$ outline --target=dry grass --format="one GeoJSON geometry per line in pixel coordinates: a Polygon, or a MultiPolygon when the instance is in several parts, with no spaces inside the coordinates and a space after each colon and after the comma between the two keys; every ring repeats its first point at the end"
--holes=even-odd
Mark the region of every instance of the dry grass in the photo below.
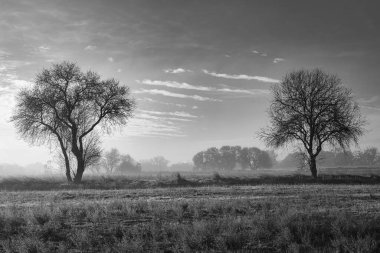
{"type": "Polygon", "coordinates": [[[261,252],[380,252],[380,181],[378,176],[322,175],[317,181],[304,174],[292,174],[276,176],[272,173],[252,173],[242,172],[236,173],[208,173],[180,173],[143,174],[118,177],[87,177],[82,185],[67,185],[63,178],[13,178],[3,179],[0,183],[0,252],[234,252],[238,251],[261,252]]]}
{"type": "Polygon", "coordinates": [[[309,185],[211,186],[199,187],[116,190],[83,190],[45,191],[3,192],[0,198],[2,205],[0,209],[0,248],[6,252],[203,252],[226,252],[243,250],[257,252],[378,252],[380,248],[380,185],[325,185],[315,184],[309,185]]]}
{"type": "MultiPolygon", "coordinates": [[[[0,180],[0,190],[10,191],[49,190],[82,189],[141,189],[190,186],[188,187],[213,186],[242,185],[284,184],[365,184],[380,184],[380,170],[371,170],[369,174],[363,168],[362,175],[350,168],[351,174],[338,173],[330,168],[323,170],[318,179],[314,179],[305,172],[301,172],[282,170],[242,171],[229,171],[215,172],[210,171],[204,172],[184,172],[178,173],[168,172],[144,173],[124,175],[102,176],[95,176],[89,175],[85,176],[83,182],[79,185],[67,184],[65,178],[60,176],[50,177],[16,177],[4,178],[0,180]]],[[[336,169],[340,171],[343,169],[336,169]]]]}

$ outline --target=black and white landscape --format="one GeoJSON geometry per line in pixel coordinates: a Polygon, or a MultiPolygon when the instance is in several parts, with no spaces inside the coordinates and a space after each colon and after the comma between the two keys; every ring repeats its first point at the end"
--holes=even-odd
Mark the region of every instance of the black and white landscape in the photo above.
{"type": "Polygon", "coordinates": [[[380,68],[380,4],[376,1],[335,1],[155,0],[0,0],[0,191],[0,252],[380,252],[380,134],[380,91],[378,72],[380,68]]]}

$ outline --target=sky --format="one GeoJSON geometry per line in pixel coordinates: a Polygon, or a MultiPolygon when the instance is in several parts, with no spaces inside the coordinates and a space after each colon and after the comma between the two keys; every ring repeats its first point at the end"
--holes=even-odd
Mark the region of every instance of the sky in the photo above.
{"type": "Polygon", "coordinates": [[[360,147],[380,146],[380,85],[379,81],[380,59],[380,1],[353,1],[349,0],[317,1],[192,0],[0,0],[0,163],[13,163],[26,164],[36,162],[45,162],[52,159],[54,147],[48,145],[31,146],[19,137],[9,119],[15,107],[15,96],[20,88],[33,86],[34,77],[43,69],[65,60],[77,63],[83,71],[92,70],[100,74],[104,79],[115,78],[123,85],[129,86],[137,104],[134,118],[130,119],[127,125],[109,135],[104,133],[102,137],[104,151],[114,147],[138,160],[161,155],[173,162],[191,161],[194,154],[210,147],[228,145],[255,146],[266,150],[265,144],[256,136],[260,129],[268,125],[267,111],[271,98],[270,87],[279,83],[286,73],[303,68],[307,69],[320,68],[329,73],[338,75],[346,86],[351,89],[367,121],[366,134],[360,139],[360,147]]]}

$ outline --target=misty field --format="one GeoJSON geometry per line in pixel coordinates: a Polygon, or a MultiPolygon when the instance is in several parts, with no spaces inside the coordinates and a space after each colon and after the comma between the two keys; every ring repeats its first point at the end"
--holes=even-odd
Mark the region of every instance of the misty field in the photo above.
{"type": "Polygon", "coordinates": [[[1,251],[8,252],[220,252],[239,251],[262,252],[380,252],[380,184],[326,184],[316,182],[312,184],[219,185],[197,186],[178,186],[150,188],[110,190],[82,189],[39,191],[2,191],[0,198],[0,231],[1,251]]]}

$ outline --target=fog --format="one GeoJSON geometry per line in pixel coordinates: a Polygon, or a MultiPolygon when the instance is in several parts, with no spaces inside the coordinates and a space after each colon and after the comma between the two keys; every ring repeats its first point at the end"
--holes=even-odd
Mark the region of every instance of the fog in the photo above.
{"type": "Polygon", "coordinates": [[[22,166],[22,165],[17,164],[1,163],[0,166],[0,177],[25,176],[34,176],[32,177],[45,175],[48,173],[46,164],[41,163],[39,162],[35,162],[37,163],[33,163],[22,166]]]}

